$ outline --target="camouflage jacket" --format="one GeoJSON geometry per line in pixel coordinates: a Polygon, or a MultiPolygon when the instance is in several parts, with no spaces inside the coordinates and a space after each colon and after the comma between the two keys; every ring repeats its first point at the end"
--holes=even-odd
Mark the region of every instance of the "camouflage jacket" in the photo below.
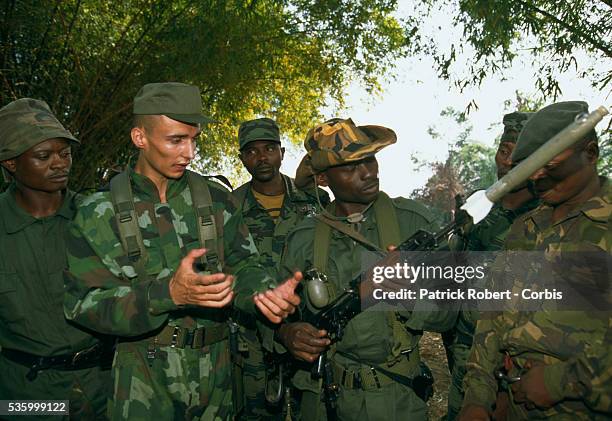
{"type": "MultiPolygon", "coordinates": [[[[464,405],[473,404],[489,408],[494,404],[498,385],[493,372],[504,364],[504,357],[512,361],[510,375],[517,375],[528,359],[545,364],[545,384],[552,398],[559,401],[552,408],[545,410],[536,409],[527,411],[524,406],[511,402],[512,418],[607,419],[612,413],[612,351],[611,347],[612,317],[610,311],[551,311],[546,309],[538,312],[508,311],[491,315],[478,322],[477,328],[464,382],[466,390],[464,405]]],[[[542,258],[553,259],[561,253],[580,251],[593,251],[612,254],[612,235],[610,229],[612,210],[612,182],[603,180],[599,195],[590,199],[559,222],[551,226],[552,208],[543,204],[515,221],[506,240],[506,250],[541,250],[544,254],[542,258]]]]}
{"type": "MultiPolygon", "coordinates": [[[[196,218],[186,177],[169,181],[167,188],[167,203],[161,203],[156,186],[147,178],[130,170],[135,206],[148,258],[145,265],[149,278],[143,283],[139,282],[134,268],[122,249],[109,192],[99,192],[87,197],[80,203],[67,241],[69,270],[65,273],[66,291],[64,306],[67,318],[96,331],[123,336],[146,335],[166,323],[187,328],[209,326],[213,320],[225,319],[223,313],[218,310],[185,307],[174,304],[169,293],[169,281],[182,258],[191,250],[200,247],[196,226],[196,218]]],[[[208,181],[216,220],[224,226],[223,238],[226,270],[236,276],[234,305],[245,311],[254,312],[251,296],[252,291],[266,289],[275,282],[261,265],[253,240],[242,220],[235,201],[229,192],[217,183],[208,181]]]]}
{"type": "Polygon", "coordinates": [[[466,250],[475,251],[493,251],[502,250],[506,236],[512,224],[516,218],[528,212],[536,207],[540,201],[536,200],[531,200],[519,208],[514,210],[505,209],[501,204],[496,204],[485,218],[472,228],[467,238],[466,250]]]}
{"type": "MultiPolygon", "coordinates": [[[[364,368],[368,369],[368,364],[384,364],[397,357],[396,353],[409,350],[411,364],[417,365],[419,360],[418,343],[421,336],[420,329],[439,325],[439,331],[448,330],[455,318],[455,314],[451,315],[444,311],[427,313],[423,312],[401,314],[401,323],[407,334],[406,339],[409,343],[397,343],[394,332],[399,326],[390,322],[389,312],[372,310],[358,315],[349,322],[340,341],[335,346],[336,351],[333,356],[334,363],[355,370],[364,368]],[[348,354],[352,358],[348,358],[341,354],[348,354]]],[[[363,253],[369,252],[364,246],[342,232],[332,229],[331,234],[326,275],[338,293],[349,287],[351,281],[361,273],[363,253]]],[[[287,249],[283,256],[281,268],[283,274],[287,274],[296,268],[307,270],[314,267],[314,239],[317,220],[313,218],[306,218],[289,235],[287,241],[287,249]]],[[[415,201],[399,197],[391,199],[396,212],[400,230],[400,237],[402,242],[421,228],[432,229],[427,209],[415,201]]],[[[372,243],[379,244],[378,225],[374,209],[370,208],[364,213],[365,219],[358,224],[358,231],[372,243]]],[[[317,380],[311,380],[309,371],[300,370],[294,379],[295,387],[318,392],[317,380]]],[[[308,298],[302,288],[301,294],[304,304],[308,298]]],[[[328,206],[328,211],[333,212],[334,203],[328,206]]],[[[403,375],[413,376],[415,371],[403,375]]]]}
{"type": "MultiPolygon", "coordinates": [[[[286,238],[290,230],[294,228],[304,217],[314,215],[319,207],[314,192],[297,189],[293,181],[290,177],[282,175],[285,186],[285,196],[279,218],[276,222],[270,217],[268,213],[253,195],[250,182],[245,183],[233,192],[239,204],[243,219],[254,239],[257,248],[266,266],[275,268],[279,265],[286,238]]],[[[326,206],[329,202],[329,195],[323,190],[319,188],[319,195],[322,205],[326,206]]]]}

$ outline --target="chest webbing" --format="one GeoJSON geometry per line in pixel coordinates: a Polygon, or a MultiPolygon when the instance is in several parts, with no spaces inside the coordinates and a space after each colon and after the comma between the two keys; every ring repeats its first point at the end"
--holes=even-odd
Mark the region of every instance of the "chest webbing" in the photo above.
{"type": "MultiPolygon", "coordinates": [[[[138,222],[138,217],[135,207],[129,173],[125,171],[112,178],[110,184],[111,199],[114,207],[116,222],[122,246],[129,260],[133,265],[139,280],[143,282],[146,278],[146,270],[145,265],[148,257],[146,249],[138,222]]],[[[201,246],[207,249],[207,253],[201,258],[200,263],[204,264],[207,270],[216,271],[218,267],[223,266],[223,229],[222,222],[218,224],[215,218],[210,190],[204,177],[187,170],[186,175],[194,208],[199,241],[201,246]]]]}

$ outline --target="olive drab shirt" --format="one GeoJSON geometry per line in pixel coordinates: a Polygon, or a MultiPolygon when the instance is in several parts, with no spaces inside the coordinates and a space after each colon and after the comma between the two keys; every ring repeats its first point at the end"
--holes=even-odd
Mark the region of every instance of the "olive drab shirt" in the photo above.
{"type": "MultiPolygon", "coordinates": [[[[68,254],[69,270],[66,274],[67,291],[64,309],[68,318],[97,331],[123,336],[137,336],[149,333],[160,327],[167,321],[169,325],[190,328],[212,326],[222,313],[214,309],[199,309],[181,308],[172,301],[169,291],[169,281],[182,258],[192,249],[200,248],[195,212],[186,176],[167,182],[167,203],[161,203],[156,186],[149,179],[130,170],[130,176],[138,222],[148,256],[145,266],[149,278],[144,282],[138,282],[136,271],[122,249],[109,192],[98,192],[86,198],[80,203],[68,240],[68,254]]],[[[226,269],[236,276],[234,305],[244,311],[255,312],[251,297],[252,292],[268,288],[276,282],[261,265],[253,240],[242,220],[235,201],[228,191],[217,183],[207,181],[212,198],[215,221],[223,226],[223,243],[226,269]]]]}
{"type": "MultiPolygon", "coordinates": [[[[235,190],[233,194],[238,200],[244,221],[253,237],[258,250],[262,257],[265,265],[269,267],[277,268],[280,262],[282,253],[284,249],[287,235],[304,217],[314,215],[319,207],[314,192],[306,191],[297,189],[293,181],[290,177],[282,175],[285,186],[285,195],[279,217],[275,221],[266,210],[256,199],[252,191],[251,182],[247,182],[235,190]]],[[[329,195],[319,188],[319,195],[322,205],[326,206],[329,202],[329,195]]]]}
{"type": "Polygon", "coordinates": [[[0,194],[0,347],[21,351],[40,356],[52,356],[78,352],[95,344],[97,340],[77,326],[65,319],[63,309],[64,287],[63,272],[67,265],[65,238],[69,223],[75,212],[73,205],[74,193],[68,191],[63,203],[55,215],[42,218],[35,218],[17,205],[15,198],[15,187],[12,183],[4,193],[0,194]]]}
{"type": "MultiPolygon", "coordinates": [[[[464,381],[466,392],[464,405],[473,404],[490,408],[495,401],[498,384],[493,373],[504,364],[504,354],[512,360],[511,376],[517,375],[528,359],[546,364],[544,377],[547,390],[558,403],[546,410],[536,409],[527,411],[524,406],[511,402],[512,419],[524,418],[583,419],[609,419],[612,414],[612,311],[551,311],[546,309],[538,312],[510,312],[496,313],[478,323],[464,381]]],[[[560,221],[551,224],[552,208],[544,204],[516,220],[506,240],[506,250],[538,250],[544,253],[543,258],[553,259],[561,253],[583,251],[612,254],[612,234],[610,230],[612,211],[612,186],[610,180],[603,179],[600,193],[583,204],[560,221]]],[[[610,278],[602,279],[609,298],[610,290],[610,278]]]]}
{"type": "MultiPolygon", "coordinates": [[[[387,312],[371,311],[358,315],[348,323],[341,340],[337,342],[333,362],[343,367],[353,369],[369,368],[369,364],[381,365],[398,357],[394,355],[401,345],[395,342],[394,328],[387,312]],[[351,358],[343,357],[342,353],[349,354],[351,358]],[[354,359],[360,360],[358,364],[354,359]]],[[[343,233],[332,228],[326,274],[328,280],[332,282],[338,294],[344,289],[349,287],[352,280],[362,272],[362,253],[369,251],[360,243],[343,233]]],[[[304,271],[314,267],[314,239],[317,220],[313,218],[307,218],[287,237],[287,249],[282,260],[282,271],[289,273],[296,268],[300,268],[304,271]]],[[[440,331],[448,330],[457,315],[444,311],[425,314],[407,313],[402,320],[409,344],[405,343],[401,344],[405,348],[400,351],[410,351],[411,372],[403,375],[415,375],[418,371],[418,344],[422,331],[415,330],[427,326],[438,326],[440,331]]],[[[396,211],[401,241],[407,239],[419,229],[433,230],[426,208],[416,202],[399,197],[391,200],[396,211]]],[[[356,229],[367,239],[377,245],[380,241],[374,208],[370,207],[364,214],[365,218],[356,229]]],[[[300,388],[318,392],[317,381],[310,381],[310,373],[299,370],[293,382],[300,388]]],[[[333,213],[333,202],[327,209],[333,213]]],[[[302,288],[302,301],[307,299],[302,288]]]]}

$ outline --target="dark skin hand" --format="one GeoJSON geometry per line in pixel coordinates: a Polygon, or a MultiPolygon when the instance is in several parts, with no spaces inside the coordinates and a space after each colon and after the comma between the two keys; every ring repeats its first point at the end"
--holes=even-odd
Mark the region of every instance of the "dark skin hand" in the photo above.
{"type": "Polygon", "coordinates": [[[545,409],[552,407],[555,403],[546,387],[544,379],[544,371],[545,365],[539,362],[528,360],[524,367],[528,371],[522,375],[520,381],[512,384],[513,399],[518,403],[523,403],[527,409],[531,410],[536,408],[545,409]]]}
{"type": "Polygon", "coordinates": [[[280,340],[295,358],[307,362],[314,362],[322,352],[324,352],[331,342],[327,337],[327,332],[324,330],[318,330],[309,323],[300,322],[284,324],[280,327],[278,332],[280,340]]]}
{"type": "Polygon", "coordinates": [[[459,421],[487,421],[491,419],[488,412],[484,407],[476,405],[465,405],[462,409],[457,419],[459,421]]]}

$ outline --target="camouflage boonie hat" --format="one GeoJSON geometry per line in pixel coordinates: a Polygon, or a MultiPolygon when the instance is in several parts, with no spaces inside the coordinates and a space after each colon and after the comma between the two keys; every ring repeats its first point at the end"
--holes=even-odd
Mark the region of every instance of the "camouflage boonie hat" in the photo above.
{"type": "Polygon", "coordinates": [[[242,150],[248,143],[259,140],[266,140],[275,142],[281,144],[279,128],[275,121],[269,118],[259,118],[252,120],[246,121],[241,124],[238,131],[239,149],[242,150]]]}
{"type": "Polygon", "coordinates": [[[588,104],[583,101],[566,101],[552,104],[541,109],[530,118],[525,125],[518,138],[516,146],[512,154],[512,160],[516,162],[526,158],[555,135],[575,121],[576,117],[584,113],[588,113],[588,104]]]}
{"type": "Polygon", "coordinates": [[[73,142],[81,143],[58,121],[45,101],[29,98],[22,98],[12,102],[0,109],[0,161],[16,158],[34,146],[49,139],[63,138],[73,142]]]}
{"type": "Polygon", "coordinates": [[[534,112],[515,112],[508,114],[504,115],[503,120],[504,130],[501,136],[500,142],[516,142],[519,134],[522,130],[529,118],[533,116],[534,112]]]}
{"type": "Polygon", "coordinates": [[[331,167],[361,160],[367,157],[372,156],[385,147],[396,142],[397,137],[394,131],[388,128],[373,125],[361,126],[356,126],[350,118],[345,120],[341,119],[332,119],[309,130],[304,143],[307,154],[302,160],[296,172],[295,182],[297,186],[302,188],[311,184],[312,176],[331,167]]]}
{"type": "Polygon", "coordinates": [[[144,85],[139,91],[134,99],[133,110],[133,115],[164,115],[172,119],[182,122],[192,124],[206,124],[214,121],[202,114],[203,107],[199,89],[195,86],[182,83],[172,82],[166,82],[164,83],[152,83],[144,85]]]}

